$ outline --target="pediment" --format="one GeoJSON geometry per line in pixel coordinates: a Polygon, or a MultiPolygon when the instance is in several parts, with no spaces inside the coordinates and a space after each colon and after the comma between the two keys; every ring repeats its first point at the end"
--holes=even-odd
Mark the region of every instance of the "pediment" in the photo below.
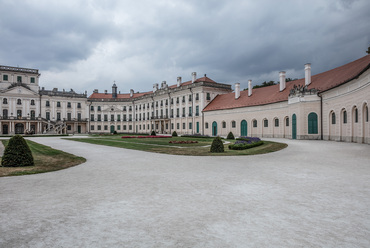
{"type": "Polygon", "coordinates": [[[38,93],[24,87],[20,86],[16,86],[9,89],[4,90],[2,93],[2,94],[9,95],[26,96],[38,96],[38,93]]]}
{"type": "Polygon", "coordinates": [[[121,111],[123,110],[119,108],[115,105],[110,105],[106,107],[103,109],[103,112],[116,112],[121,111]]]}

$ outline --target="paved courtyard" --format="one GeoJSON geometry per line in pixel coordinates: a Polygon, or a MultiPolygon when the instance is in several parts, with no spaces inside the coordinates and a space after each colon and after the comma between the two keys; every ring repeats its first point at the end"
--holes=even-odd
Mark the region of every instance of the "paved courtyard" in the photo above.
{"type": "Polygon", "coordinates": [[[278,152],[263,155],[232,157],[199,157],[164,155],[81,143],[55,138],[31,138],[35,141],[87,158],[87,163],[61,171],[25,176],[0,178],[0,247],[235,247],[370,247],[370,145],[318,141],[302,141],[280,140],[289,144],[288,148],[278,152]]]}

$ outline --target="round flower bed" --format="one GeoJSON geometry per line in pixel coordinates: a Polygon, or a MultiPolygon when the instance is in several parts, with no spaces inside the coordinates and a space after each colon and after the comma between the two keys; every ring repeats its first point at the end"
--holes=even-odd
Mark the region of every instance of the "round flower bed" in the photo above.
{"type": "Polygon", "coordinates": [[[169,141],[169,143],[174,144],[191,144],[198,143],[198,141],[169,141]]]}
{"type": "Polygon", "coordinates": [[[243,150],[258,146],[262,145],[264,143],[257,137],[247,137],[243,136],[238,138],[234,144],[230,144],[229,147],[229,149],[236,150],[243,150]]]}

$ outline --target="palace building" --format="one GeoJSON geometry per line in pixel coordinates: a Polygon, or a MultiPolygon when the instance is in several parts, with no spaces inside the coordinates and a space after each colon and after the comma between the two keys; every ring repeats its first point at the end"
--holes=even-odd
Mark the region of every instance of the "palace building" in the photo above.
{"type": "Polygon", "coordinates": [[[248,90],[241,91],[238,82],[233,93],[231,84],[217,83],[205,75],[199,78],[193,72],[190,81],[183,82],[180,76],[175,84],[168,85],[166,81],[153,85],[153,90],[146,92],[136,92],[131,89],[129,93],[120,94],[117,90],[117,85],[113,84],[111,93],[95,91],[88,97],[87,92],[80,94],[72,90],[67,91],[58,89],[48,90],[39,87],[39,70],[6,66],[0,66],[0,133],[5,135],[10,134],[24,134],[28,133],[41,134],[112,133],[148,133],[153,130],[158,133],[169,134],[175,131],[179,134],[200,134],[214,136],[225,136],[231,131],[236,136],[273,137],[295,139],[318,139],[365,143],[370,143],[370,132],[368,104],[370,100],[370,54],[355,61],[331,70],[311,76],[311,64],[305,64],[305,78],[286,82],[286,72],[279,72],[280,84],[253,89],[250,79],[248,90]]]}

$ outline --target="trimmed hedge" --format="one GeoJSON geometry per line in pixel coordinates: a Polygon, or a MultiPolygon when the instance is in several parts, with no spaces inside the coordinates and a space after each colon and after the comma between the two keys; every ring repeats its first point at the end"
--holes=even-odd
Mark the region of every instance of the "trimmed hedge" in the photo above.
{"type": "Polygon", "coordinates": [[[229,149],[234,150],[243,150],[259,146],[263,144],[263,141],[256,141],[258,142],[249,143],[251,144],[246,143],[234,144],[230,144],[229,147],[228,145],[229,149]]]}
{"type": "Polygon", "coordinates": [[[20,135],[14,135],[9,141],[4,151],[4,154],[2,158],[2,163],[1,163],[3,167],[17,167],[32,166],[34,165],[34,161],[31,150],[30,149],[24,138],[20,135]]]}
{"type": "Polygon", "coordinates": [[[220,153],[224,152],[224,146],[222,141],[220,137],[217,137],[213,140],[210,150],[211,153],[220,153]]]}
{"type": "Polygon", "coordinates": [[[152,136],[156,136],[156,134],[154,130],[153,130],[150,135],[152,136]]]}
{"type": "Polygon", "coordinates": [[[211,136],[198,134],[185,134],[180,136],[182,137],[197,138],[211,138],[211,136]]]}
{"type": "Polygon", "coordinates": [[[173,137],[178,137],[178,135],[176,131],[173,131],[172,136],[173,137]]]}
{"type": "Polygon", "coordinates": [[[227,139],[233,139],[234,141],[235,138],[232,132],[229,132],[228,136],[227,134],[227,139]]]}

